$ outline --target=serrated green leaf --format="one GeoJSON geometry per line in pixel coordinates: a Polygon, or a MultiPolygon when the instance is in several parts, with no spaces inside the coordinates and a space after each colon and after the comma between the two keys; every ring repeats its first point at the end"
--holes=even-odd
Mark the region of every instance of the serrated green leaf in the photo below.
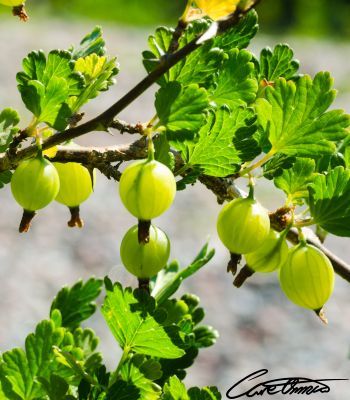
{"type": "Polygon", "coordinates": [[[264,80],[269,82],[273,82],[279,78],[282,77],[288,80],[292,78],[295,75],[299,68],[299,62],[293,59],[294,55],[293,50],[286,44],[277,44],[273,50],[273,51],[268,47],[262,50],[260,55],[259,70],[259,81],[264,80]]]}
{"type": "Polygon", "coordinates": [[[252,160],[260,153],[260,149],[253,135],[256,133],[257,128],[255,115],[253,110],[245,107],[236,107],[231,112],[226,108],[222,108],[209,114],[206,125],[203,126],[199,132],[199,138],[193,148],[188,151],[189,155],[187,162],[191,165],[197,165],[202,169],[203,173],[210,176],[223,177],[233,174],[239,170],[240,166],[243,162],[252,160]]]}
{"type": "MultiPolygon", "coordinates": [[[[127,362],[123,364],[122,368],[120,369],[120,373],[122,380],[131,385],[136,387],[139,391],[139,395],[138,399],[143,400],[158,400],[161,395],[161,387],[155,383],[150,379],[146,377],[142,371],[142,364],[137,366],[132,357],[132,359],[127,362]]],[[[158,365],[160,370],[160,364],[158,365]]]]}
{"type": "Polygon", "coordinates": [[[36,378],[41,377],[48,380],[52,372],[58,373],[61,370],[55,360],[54,354],[52,350],[53,346],[65,346],[73,344],[71,337],[66,335],[64,328],[56,327],[53,321],[42,321],[37,325],[35,333],[29,335],[26,340],[25,345],[25,351],[19,348],[8,351],[3,354],[3,360],[0,377],[4,392],[9,399],[15,399],[32,400],[44,395],[44,390],[42,386],[36,378]]]}
{"type": "Polygon", "coordinates": [[[198,130],[201,126],[204,120],[204,113],[209,105],[207,93],[204,88],[200,88],[195,83],[185,87],[177,82],[170,82],[156,93],[155,105],[160,122],[159,122],[158,126],[164,126],[168,131],[177,132],[179,137],[182,131],[186,131],[193,132],[198,130]]]}
{"type": "Polygon", "coordinates": [[[141,400],[140,397],[140,390],[135,386],[131,384],[129,384],[121,380],[118,380],[109,388],[106,396],[105,397],[102,393],[102,397],[98,397],[97,400],[141,400]]]}
{"type": "Polygon", "coordinates": [[[265,89],[266,99],[257,99],[256,108],[260,123],[267,133],[272,146],[272,153],[282,153],[289,156],[294,156],[316,158],[321,154],[332,154],[335,150],[335,143],[341,140],[349,134],[346,129],[350,124],[350,117],[339,110],[326,111],[335,99],[335,91],[331,89],[333,81],[328,72],[321,72],[315,76],[314,80],[305,75],[295,82],[287,81],[283,78],[277,80],[274,88],[270,86],[265,89]]]}
{"type": "Polygon", "coordinates": [[[247,15],[240,19],[239,23],[235,25],[224,33],[218,36],[214,40],[214,46],[223,49],[224,51],[228,51],[234,48],[242,49],[247,47],[249,45],[250,41],[256,34],[258,30],[258,16],[255,10],[251,10],[247,15]]]}
{"type": "Polygon", "coordinates": [[[176,375],[174,375],[169,378],[168,382],[164,385],[163,398],[165,400],[189,400],[189,399],[185,385],[182,383],[176,375]]]}
{"type": "Polygon", "coordinates": [[[216,387],[205,387],[201,389],[197,388],[193,388],[189,389],[188,393],[189,397],[189,400],[221,400],[222,398],[221,394],[220,393],[216,387]]]}
{"type": "Polygon", "coordinates": [[[51,314],[55,309],[59,310],[62,316],[62,326],[69,328],[73,330],[83,321],[87,319],[95,312],[96,308],[95,300],[100,294],[103,283],[101,279],[91,278],[83,284],[83,281],[78,281],[72,288],[64,287],[62,288],[53,301],[50,312],[51,314]]]}
{"type": "Polygon", "coordinates": [[[326,175],[319,175],[315,177],[312,183],[309,187],[309,197],[310,212],[313,218],[314,222],[320,226],[325,230],[338,236],[350,237],[350,204],[349,200],[350,196],[350,170],[341,167],[337,167],[326,175]]]}
{"type": "Polygon", "coordinates": [[[140,296],[140,291],[132,292],[131,287],[124,290],[120,284],[116,283],[111,291],[109,287],[106,287],[107,293],[102,309],[103,315],[112,333],[124,351],[134,351],[135,353],[149,355],[154,357],[171,358],[176,358],[180,357],[185,353],[175,344],[178,340],[178,328],[174,326],[170,327],[164,327],[159,324],[153,316],[153,311],[147,305],[148,301],[152,303],[151,297],[138,299],[135,295],[140,296]]]}
{"type": "MultiPolygon", "coordinates": [[[[171,81],[177,81],[185,85],[191,84],[195,83],[207,87],[212,82],[215,73],[222,63],[225,56],[223,50],[213,46],[213,41],[209,41],[194,51],[185,58],[179,62],[157,81],[162,86],[171,81]]],[[[143,62],[147,71],[150,72],[157,66],[161,58],[168,52],[173,35],[173,30],[168,28],[161,27],[156,30],[155,35],[150,36],[148,42],[151,51],[143,51],[143,62]]],[[[210,24],[208,20],[201,19],[201,20],[192,21],[187,27],[179,42],[179,50],[191,41],[209,28],[210,24]]]]}
{"type": "Polygon", "coordinates": [[[72,47],[68,50],[72,53],[72,58],[75,59],[88,56],[92,54],[95,54],[99,56],[103,56],[106,51],[105,46],[105,42],[102,36],[102,30],[100,26],[96,26],[93,31],[86,35],[82,40],[77,48],[72,47]]]}
{"type": "Polygon", "coordinates": [[[224,62],[215,80],[215,83],[213,87],[210,91],[210,100],[212,101],[219,107],[226,104],[230,109],[234,109],[238,105],[243,105],[252,103],[255,100],[258,88],[258,84],[256,79],[254,76],[254,65],[252,62],[252,54],[246,50],[233,49],[227,53],[228,57],[224,62]]]}
{"type": "Polygon", "coordinates": [[[19,129],[16,127],[19,123],[20,119],[18,112],[10,108],[5,108],[7,109],[2,110],[0,114],[0,152],[5,152],[8,148],[13,138],[14,134],[18,132],[19,129]]]}
{"type": "Polygon", "coordinates": [[[308,191],[307,186],[312,180],[315,169],[315,161],[311,159],[305,158],[298,158],[291,169],[283,170],[282,175],[274,179],[274,182],[277,187],[285,192],[293,201],[297,201],[303,198],[308,198],[308,191]]]}
{"type": "Polygon", "coordinates": [[[57,130],[61,130],[65,128],[72,113],[67,104],[71,96],[77,96],[81,91],[83,84],[83,77],[74,71],[74,61],[72,61],[70,52],[65,51],[55,50],[50,52],[46,58],[44,52],[31,52],[23,61],[23,71],[17,74],[18,87],[23,101],[26,106],[36,117],[37,123],[44,122],[57,130]]]}

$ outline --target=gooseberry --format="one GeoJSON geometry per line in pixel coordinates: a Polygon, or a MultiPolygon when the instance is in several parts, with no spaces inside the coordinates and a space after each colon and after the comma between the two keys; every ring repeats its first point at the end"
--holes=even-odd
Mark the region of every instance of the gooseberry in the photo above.
{"type": "Polygon", "coordinates": [[[24,211],[23,216],[19,230],[21,232],[25,232],[29,229],[31,220],[34,216],[36,211],[45,207],[54,200],[59,190],[60,183],[58,174],[51,162],[38,155],[36,158],[23,161],[17,168],[12,176],[11,185],[12,194],[17,202],[23,207],[24,211]]]}
{"type": "Polygon", "coordinates": [[[140,220],[148,221],[160,215],[168,209],[172,203],[176,192],[176,182],[173,174],[169,168],[163,164],[155,160],[147,160],[136,161],[126,168],[121,177],[119,189],[121,200],[130,213],[140,220]]]}
{"type": "Polygon", "coordinates": [[[286,263],[281,266],[279,275],[281,287],[288,298],[294,303],[302,307],[314,310],[321,317],[323,317],[322,308],[332,294],[334,286],[334,271],[331,263],[322,251],[312,245],[302,243],[290,249],[286,263]]]}
{"type": "Polygon", "coordinates": [[[79,206],[92,194],[95,177],[95,173],[91,175],[89,170],[81,164],[75,162],[61,163],[57,162],[53,163],[59,175],[60,181],[60,189],[56,197],[56,201],[70,208],[71,216],[71,220],[67,223],[71,227],[77,226],[82,228],[83,222],[80,217],[79,212],[79,206]]]}
{"type": "Polygon", "coordinates": [[[138,236],[138,226],[136,225],[127,231],[121,243],[120,249],[120,253],[123,264],[130,273],[141,279],[147,279],[157,274],[166,264],[168,260],[170,252],[170,242],[166,234],[160,229],[153,225],[150,226],[149,237],[149,243],[139,243],[138,236]]]}
{"type": "Polygon", "coordinates": [[[25,3],[25,0],[0,0],[0,4],[2,4],[6,6],[14,7],[15,6],[19,6],[25,3]]]}
{"type": "Polygon", "coordinates": [[[252,252],[258,249],[264,242],[268,236],[270,229],[270,222],[267,210],[263,207],[255,200],[249,197],[242,199],[234,199],[223,207],[218,217],[217,224],[217,229],[219,237],[223,244],[229,249],[231,253],[238,254],[243,254],[252,252]]]}

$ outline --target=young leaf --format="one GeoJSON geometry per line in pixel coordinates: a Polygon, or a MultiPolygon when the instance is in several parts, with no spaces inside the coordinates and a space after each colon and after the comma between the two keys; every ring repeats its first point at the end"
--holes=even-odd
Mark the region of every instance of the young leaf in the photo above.
{"type": "Polygon", "coordinates": [[[105,42],[102,36],[102,30],[100,26],[96,26],[91,33],[87,34],[82,40],[77,48],[72,47],[68,50],[71,52],[73,59],[77,59],[88,56],[92,54],[96,54],[98,56],[103,56],[106,51],[105,46],[105,42]]]}
{"type": "Polygon", "coordinates": [[[192,263],[185,268],[177,272],[177,267],[168,268],[164,274],[158,274],[154,287],[152,291],[152,296],[157,300],[157,304],[161,304],[176,292],[180,286],[183,280],[189,277],[195,273],[201,268],[205,265],[211,260],[215,253],[214,249],[208,251],[208,243],[206,243],[201,250],[192,263]]]}
{"type": "MultiPolygon", "coordinates": [[[[141,371],[148,367],[143,367],[143,364],[137,365],[137,359],[134,363],[134,357],[126,363],[124,363],[120,371],[121,379],[130,385],[131,385],[136,387],[139,391],[139,399],[156,400],[160,399],[161,391],[161,387],[155,383],[141,371]]],[[[159,362],[157,368],[161,368],[159,362]]]]}
{"type": "Polygon", "coordinates": [[[205,89],[199,87],[195,83],[185,87],[177,82],[170,82],[156,93],[155,105],[160,122],[158,126],[164,126],[167,130],[181,134],[181,131],[187,131],[192,132],[198,130],[202,125],[204,118],[204,112],[209,106],[208,98],[205,89]]]}
{"type": "Polygon", "coordinates": [[[215,83],[210,93],[210,99],[219,107],[226,104],[230,109],[234,109],[238,105],[243,105],[252,103],[255,99],[258,88],[257,81],[254,76],[254,65],[252,62],[252,54],[245,50],[232,49],[227,53],[228,57],[223,64],[216,78],[215,83]]]}
{"type": "Polygon", "coordinates": [[[64,379],[59,376],[52,374],[48,380],[44,378],[40,377],[38,379],[50,400],[65,400],[66,398],[66,394],[69,388],[68,384],[64,379]]]}
{"type": "Polygon", "coordinates": [[[349,200],[350,196],[350,170],[346,170],[342,167],[337,167],[326,175],[319,175],[314,178],[313,182],[309,187],[309,199],[310,211],[313,218],[314,222],[320,226],[325,230],[338,236],[343,236],[350,237],[350,204],[349,200]]]}
{"type": "Polygon", "coordinates": [[[218,36],[214,40],[214,46],[222,49],[226,52],[234,48],[242,49],[247,47],[249,45],[250,41],[256,34],[258,30],[258,16],[255,10],[252,10],[240,19],[239,23],[235,25],[224,33],[218,36]]]}
{"type": "Polygon", "coordinates": [[[15,133],[17,133],[19,129],[16,127],[20,120],[19,114],[14,110],[10,108],[7,108],[0,112],[0,152],[5,152],[8,148],[10,144],[15,133]]]}
{"type": "Polygon", "coordinates": [[[287,81],[283,78],[277,80],[274,88],[270,86],[265,89],[266,99],[257,99],[256,108],[260,123],[265,130],[272,146],[271,154],[280,153],[290,156],[317,158],[321,154],[329,154],[335,152],[335,143],[348,135],[346,129],[350,124],[350,117],[339,110],[326,111],[332,103],[335,97],[335,91],[331,89],[333,81],[328,72],[320,72],[313,80],[308,76],[303,76],[295,82],[287,81]]]}
{"type": "Polygon", "coordinates": [[[73,113],[78,111],[82,106],[90,100],[98,96],[102,91],[106,91],[115,82],[113,78],[119,71],[118,66],[116,63],[116,57],[110,60],[103,56],[99,56],[95,53],[90,55],[77,59],[74,70],[79,73],[84,77],[85,83],[84,87],[80,92],[78,96],[74,97],[70,100],[70,107],[73,113]]]}
{"type": "Polygon", "coordinates": [[[109,281],[106,287],[107,293],[102,309],[103,315],[112,333],[123,350],[127,352],[132,351],[136,353],[165,358],[176,358],[180,357],[185,353],[175,344],[178,339],[178,330],[176,326],[164,327],[157,322],[153,315],[155,309],[148,305],[153,302],[150,297],[139,300],[135,295],[139,295],[138,291],[132,292],[131,287],[124,290],[120,284],[116,283],[112,289],[109,281]]]}
{"type": "Polygon", "coordinates": [[[287,196],[296,201],[308,197],[308,191],[307,186],[312,180],[315,169],[315,161],[311,159],[303,158],[298,158],[292,168],[283,171],[282,175],[275,178],[274,182],[277,187],[285,192],[287,196]]]}
{"type": "Polygon", "coordinates": [[[203,126],[199,132],[199,138],[192,151],[189,150],[188,164],[199,166],[205,175],[220,177],[225,177],[238,171],[243,162],[252,160],[260,153],[260,149],[253,135],[256,133],[257,128],[255,115],[253,109],[242,107],[235,107],[231,113],[225,106],[215,112],[211,112],[208,117],[207,124],[203,126]]]}
{"type": "Polygon", "coordinates": [[[89,318],[96,310],[96,305],[94,301],[99,296],[103,282],[99,279],[91,278],[84,283],[80,280],[72,288],[64,287],[62,288],[53,301],[51,306],[50,315],[56,309],[60,311],[62,316],[62,326],[69,328],[73,330],[83,321],[89,318]]]}
{"type": "Polygon", "coordinates": [[[273,51],[268,47],[262,50],[260,55],[259,72],[259,83],[261,80],[265,80],[268,82],[275,82],[278,78],[283,77],[287,80],[291,79],[295,75],[299,68],[299,62],[293,59],[294,55],[293,50],[286,44],[279,44],[275,46],[273,51]]]}

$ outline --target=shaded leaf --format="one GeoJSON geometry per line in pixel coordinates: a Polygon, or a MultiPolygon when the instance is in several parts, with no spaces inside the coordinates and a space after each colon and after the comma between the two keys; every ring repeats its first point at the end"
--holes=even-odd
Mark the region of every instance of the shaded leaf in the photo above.
{"type": "MultiPolygon", "coordinates": [[[[19,128],[15,127],[19,124],[20,118],[18,112],[10,108],[5,108],[7,109],[2,110],[0,114],[0,152],[5,152],[8,148],[13,138],[14,134],[18,132],[19,128]]],[[[2,182],[6,182],[0,178],[2,182]]]]}
{"type": "Polygon", "coordinates": [[[290,157],[280,153],[279,153],[274,156],[267,162],[263,165],[263,173],[264,177],[270,180],[271,180],[282,175],[284,170],[287,170],[292,167],[296,160],[296,158],[294,157],[290,157]]]}

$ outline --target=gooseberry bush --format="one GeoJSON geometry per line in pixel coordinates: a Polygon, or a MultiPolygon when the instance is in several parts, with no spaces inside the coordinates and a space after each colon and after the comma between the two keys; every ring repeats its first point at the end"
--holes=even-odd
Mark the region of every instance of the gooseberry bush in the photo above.
{"type": "MultiPolygon", "coordinates": [[[[126,210],[135,217],[135,225],[126,232],[120,246],[121,261],[139,284],[137,288],[125,287],[119,282],[94,278],[63,288],[54,299],[49,314],[25,340],[25,346],[4,352],[0,357],[0,399],[46,399],[202,400],[223,398],[216,387],[186,388],[183,379],[201,350],[214,344],[218,335],[216,330],[202,323],[205,313],[195,294],[176,295],[183,281],[196,273],[215,256],[206,243],[188,267],[180,268],[178,261],[169,261],[171,241],[154,220],[166,211],[176,199],[176,192],[198,182],[206,186],[223,206],[217,220],[217,232],[228,253],[227,271],[235,275],[233,284],[238,288],[253,274],[278,272],[281,288],[292,302],[316,312],[326,322],[323,308],[333,290],[335,272],[350,282],[350,268],[321,244],[328,234],[350,237],[350,117],[341,110],[331,108],[336,95],[330,73],[321,71],[313,77],[301,74],[292,50],[286,43],[263,49],[258,56],[246,49],[258,30],[257,0],[189,0],[176,28],[159,27],[148,39],[148,48],[142,54],[146,77],[105,112],[84,123],[84,105],[112,86],[119,69],[116,58],[107,53],[101,29],[97,27],[78,44],[66,50],[31,51],[22,63],[22,70],[17,75],[18,89],[24,104],[32,115],[30,125],[22,126],[19,114],[9,107],[0,112],[0,182],[2,187],[10,183],[14,199],[24,210],[19,230],[28,234],[34,215],[55,200],[70,209],[69,227],[84,227],[78,208],[93,192],[97,169],[107,178],[119,182],[120,196],[126,210]],[[96,300],[103,289],[104,297],[101,312],[123,354],[113,370],[108,371],[97,348],[98,338],[85,322],[96,310],[96,300]],[[120,121],[117,115],[152,85],[159,85],[155,97],[155,116],[145,123],[120,121]],[[114,130],[138,137],[129,145],[95,148],[80,147],[73,140],[89,132],[114,130]],[[269,210],[256,199],[254,188],[266,180],[273,182],[276,190],[285,193],[285,202],[276,210],[269,210]]],[[[0,4],[14,7],[14,13],[23,19],[24,7],[22,2],[3,0],[0,4]]]]}

